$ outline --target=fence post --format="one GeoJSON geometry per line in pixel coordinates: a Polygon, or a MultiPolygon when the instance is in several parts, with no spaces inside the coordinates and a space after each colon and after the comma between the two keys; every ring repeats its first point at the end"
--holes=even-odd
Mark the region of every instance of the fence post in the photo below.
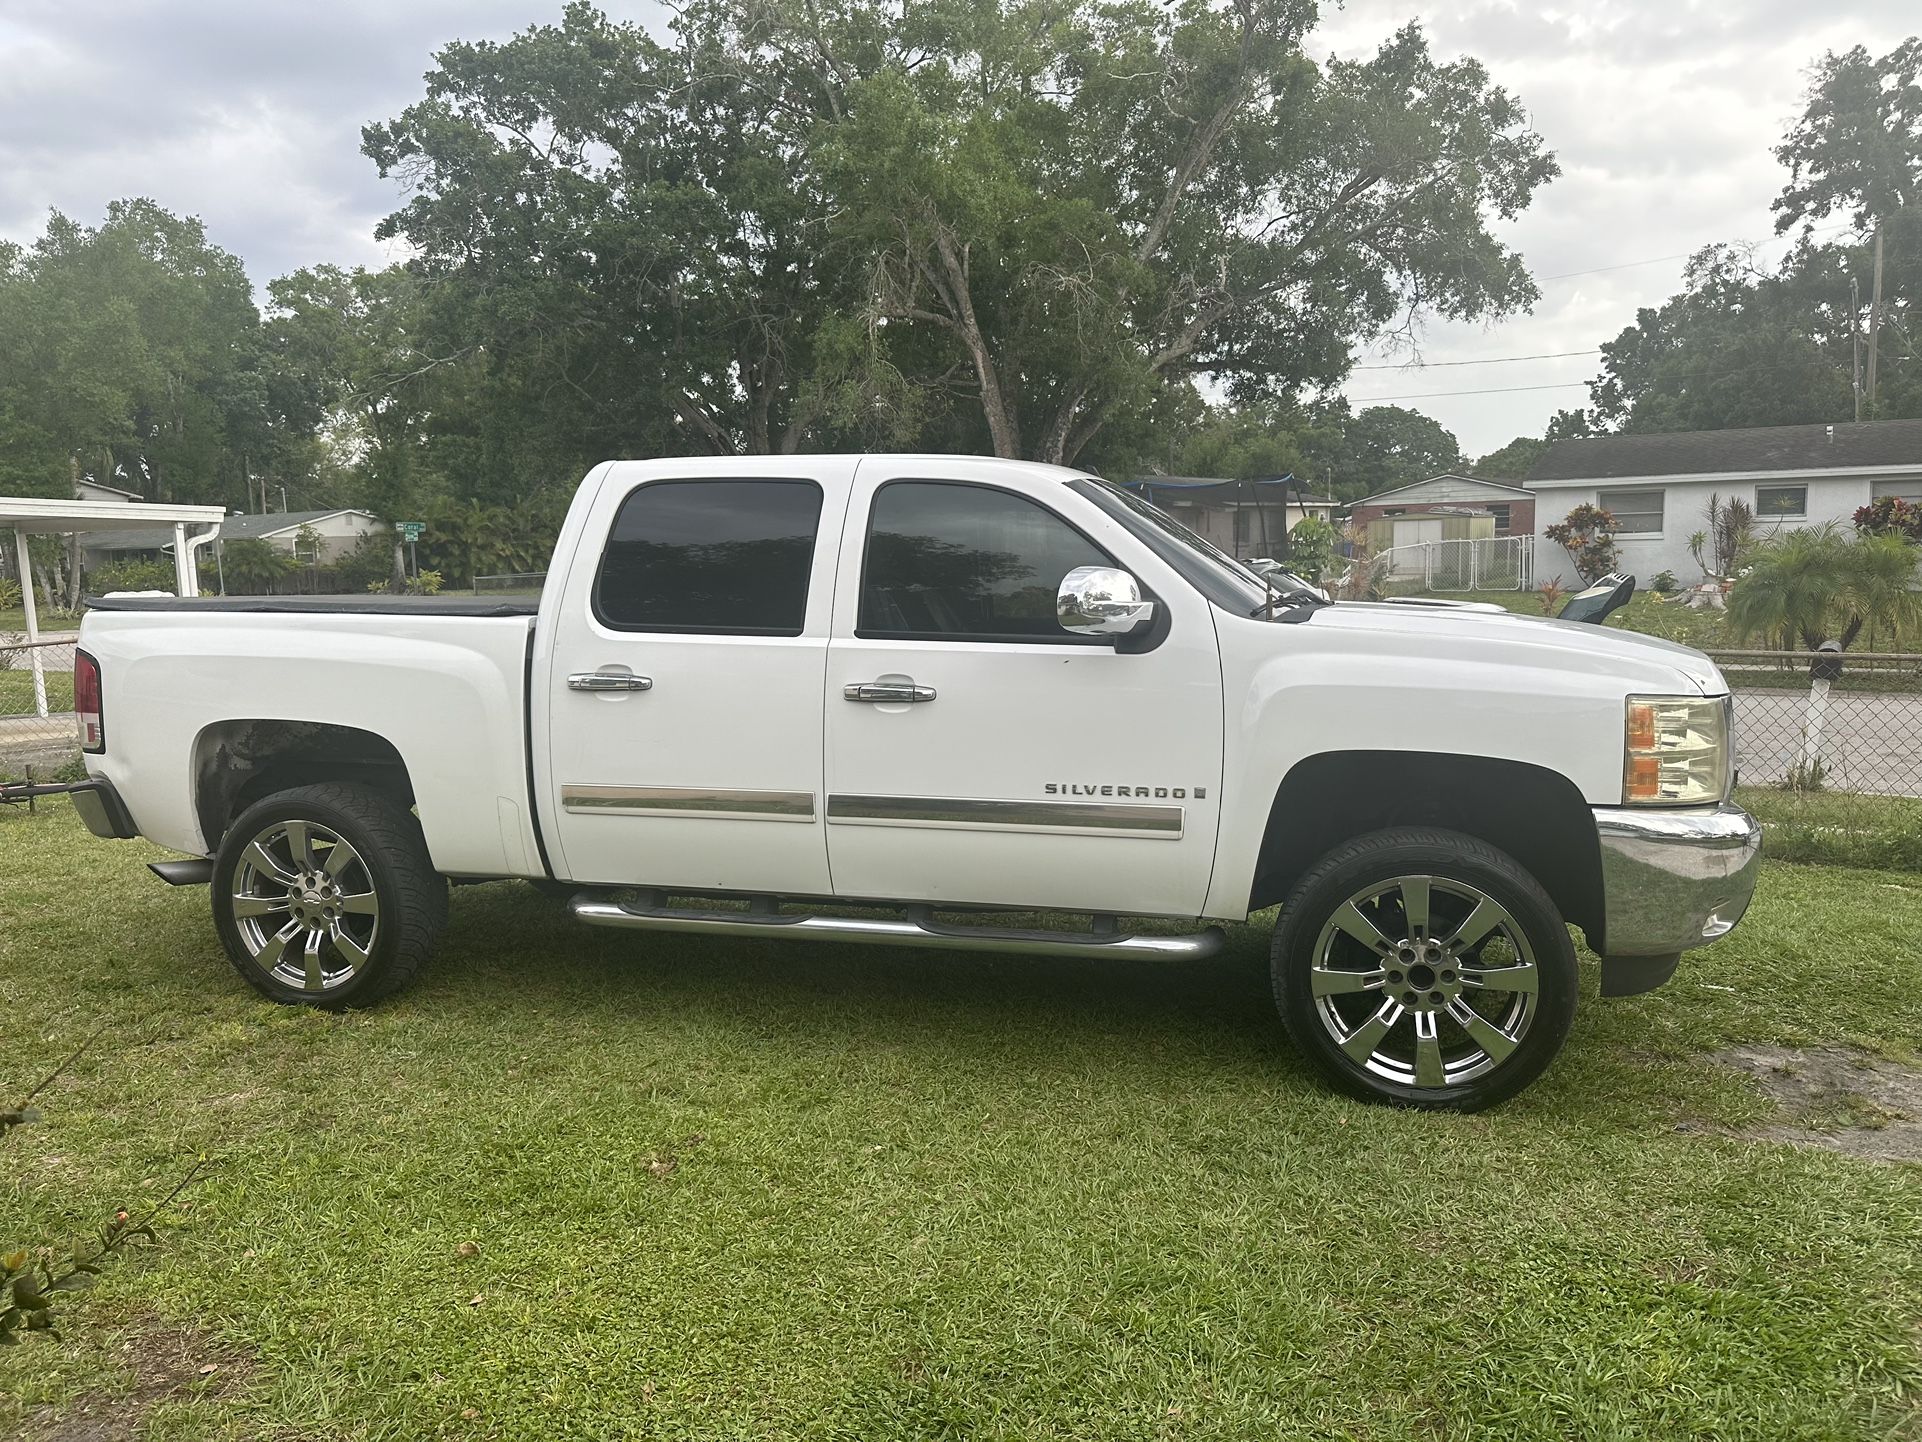
{"type": "Polygon", "coordinates": [[[1820,761],[1820,750],[1830,684],[1827,679],[1816,679],[1811,682],[1809,698],[1806,703],[1797,778],[1799,788],[1811,788],[1813,769],[1820,761]]]}

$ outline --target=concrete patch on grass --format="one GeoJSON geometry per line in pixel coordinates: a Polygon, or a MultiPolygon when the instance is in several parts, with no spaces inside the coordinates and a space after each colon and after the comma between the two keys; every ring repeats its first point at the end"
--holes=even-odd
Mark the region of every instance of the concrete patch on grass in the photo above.
{"type": "Polygon", "coordinates": [[[1785,1120],[1741,1130],[1738,1135],[1801,1146],[1822,1148],[1869,1160],[1922,1163],[1922,1069],[1875,1058],[1849,1048],[1744,1046],[1720,1052],[1715,1059],[1756,1079],[1764,1093],[1786,1113],[1785,1120]]]}

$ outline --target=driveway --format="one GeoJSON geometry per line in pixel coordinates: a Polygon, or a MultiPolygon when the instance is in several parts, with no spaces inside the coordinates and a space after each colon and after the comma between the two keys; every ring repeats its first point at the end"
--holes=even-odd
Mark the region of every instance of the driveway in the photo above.
{"type": "MultiPolygon", "coordinates": [[[[1922,797],[1922,695],[1833,691],[1829,696],[1821,730],[1820,754],[1829,769],[1825,784],[1831,789],[1922,797]]],[[[1799,758],[1811,697],[1807,690],[1774,691],[1737,689],[1734,694],[1738,761],[1743,784],[1770,784],[1786,779],[1799,758]]]]}

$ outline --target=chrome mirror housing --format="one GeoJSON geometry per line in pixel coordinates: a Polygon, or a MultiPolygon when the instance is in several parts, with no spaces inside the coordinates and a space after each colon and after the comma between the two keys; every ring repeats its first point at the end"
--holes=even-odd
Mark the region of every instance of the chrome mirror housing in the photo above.
{"type": "Polygon", "coordinates": [[[1127,571],[1106,567],[1079,567],[1069,572],[1059,584],[1056,612],[1058,624],[1066,631],[1082,635],[1119,637],[1132,633],[1152,621],[1155,603],[1143,599],[1136,579],[1127,571]]]}

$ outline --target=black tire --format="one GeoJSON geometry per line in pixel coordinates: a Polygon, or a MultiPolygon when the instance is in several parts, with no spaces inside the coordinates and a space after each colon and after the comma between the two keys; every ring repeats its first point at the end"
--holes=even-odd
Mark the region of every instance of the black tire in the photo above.
{"type": "Polygon", "coordinates": [[[277,792],[250,806],[228,829],[215,860],[211,889],[215,927],[234,967],[249,984],[274,1001],[337,1010],[370,1005],[408,986],[430,955],[447,918],[447,884],[434,870],[416,817],[373,788],[349,783],[322,783],[277,792]],[[323,900],[317,899],[313,927],[296,930],[294,910],[318,893],[288,889],[289,906],[250,914],[256,941],[272,927],[292,931],[302,948],[290,959],[282,949],[280,975],[258,958],[240,908],[270,908],[279,886],[250,849],[261,837],[270,837],[268,859],[291,868],[295,859],[282,829],[291,824],[330,834],[321,852],[306,842],[308,860],[320,859],[317,876],[343,841],[349,850],[332,899],[358,912],[370,893],[375,908],[371,916],[332,913],[339,932],[328,932],[323,900]],[[323,934],[307,985],[293,985],[286,973],[299,960],[305,962],[309,928],[323,934]],[[244,896],[235,895],[245,866],[244,896]],[[318,990],[310,984],[317,971],[324,981],[318,990]]]}
{"type": "Polygon", "coordinates": [[[1544,1071],[1561,1049],[1572,1022],[1579,981],[1573,945],[1558,909],[1534,878],[1506,853],[1465,834],[1429,828],[1400,828],[1369,833],[1340,844],[1301,877],[1285,905],[1273,938],[1271,973],[1277,1008],[1294,1043],[1335,1086],[1359,1098],[1424,1109],[1476,1112],[1515,1095],[1544,1071]],[[1492,900],[1505,915],[1497,929],[1471,945],[1452,946],[1477,904],[1475,895],[1492,900]],[[1345,903],[1366,895],[1357,907],[1371,941],[1338,926],[1337,913],[1353,924],[1345,903]],[[1334,1033],[1337,1026],[1348,1029],[1348,1051],[1334,1033]],[[1426,909],[1428,926],[1408,921],[1426,909]],[[1410,896],[1396,882],[1408,877],[1410,896]],[[1487,983],[1512,977],[1507,987],[1487,983]]]}

